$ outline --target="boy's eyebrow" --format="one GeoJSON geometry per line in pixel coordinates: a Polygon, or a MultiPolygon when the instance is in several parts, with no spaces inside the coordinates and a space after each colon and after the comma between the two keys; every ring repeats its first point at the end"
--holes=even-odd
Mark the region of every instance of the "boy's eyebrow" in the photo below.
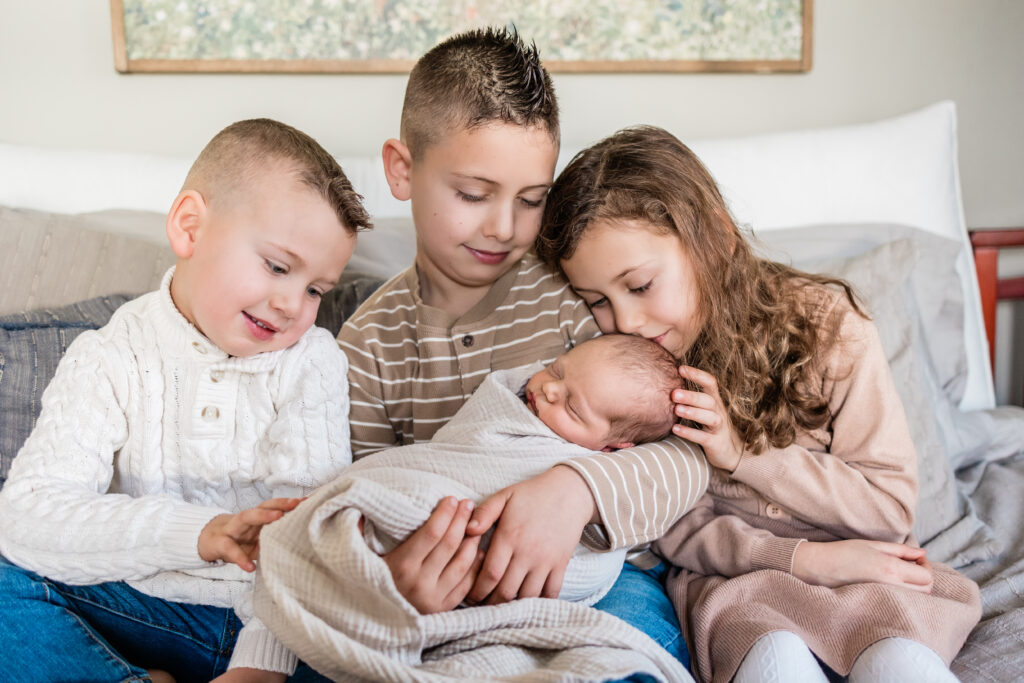
{"type": "MultiPolygon", "coordinates": [[[[497,181],[481,176],[459,173],[455,172],[453,175],[459,178],[471,180],[476,180],[491,185],[499,185],[497,181]]],[[[550,187],[551,183],[541,183],[532,185],[522,188],[523,190],[542,189],[546,189],[550,187]]]]}
{"type": "Polygon", "coordinates": [[[304,259],[300,256],[286,247],[283,246],[274,242],[267,242],[270,246],[284,253],[289,257],[294,260],[299,262],[301,264],[305,264],[304,259]]]}

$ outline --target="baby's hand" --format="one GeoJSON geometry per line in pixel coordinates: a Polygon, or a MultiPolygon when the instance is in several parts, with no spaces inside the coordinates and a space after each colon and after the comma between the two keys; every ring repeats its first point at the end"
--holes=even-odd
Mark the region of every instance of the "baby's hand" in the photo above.
{"type": "Polygon", "coordinates": [[[807,583],[831,587],[836,587],[856,583],[874,582],[902,586],[919,592],[931,593],[933,581],[933,573],[924,549],[911,547],[903,544],[855,539],[831,542],[803,542],[797,548],[793,562],[793,575],[807,583]]]}
{"type": "Polygon", "coordinates": [[[720,396],[715,376],[691,366],[681,366],[678,371],[682,377],[701,387],[701,391],[674,390],[672,394],[676,415],[699,424],[703,428],[696,428],[681,424],[674,425],[673,433],[702,446],[708,461],[712,466],[731,472],[738,466],[744,445],[735,431],[720,396]]]}
{"type": "Polygon", "coordinates": [[[263,526],[279,519],[287,512],[293,510],[302,500],[294,498],[277,498],[263,502],[259,506],[242,511],[236,514],[225,514],[219,515],[210,520],[200,533],[198,544],[198,551],[202,560],[209,562],[223,561],[233,563],[249,573],[256,569],[255,561],[259,556],[259,533],[263,526]]]}

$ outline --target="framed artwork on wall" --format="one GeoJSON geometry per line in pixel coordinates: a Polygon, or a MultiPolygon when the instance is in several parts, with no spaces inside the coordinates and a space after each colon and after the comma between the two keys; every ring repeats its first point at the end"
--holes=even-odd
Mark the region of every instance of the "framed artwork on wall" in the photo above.
{"type": "Polygon", "coordinates": [[[525,39],[536,43],[546,66],[553,72],[803,72],[811,70],[813,0],[555,0],[110,0],[116,70],[123,72],[169,72],[406,73],[421,54],[449,35],[480,26],[514,26],[525,39]]]}

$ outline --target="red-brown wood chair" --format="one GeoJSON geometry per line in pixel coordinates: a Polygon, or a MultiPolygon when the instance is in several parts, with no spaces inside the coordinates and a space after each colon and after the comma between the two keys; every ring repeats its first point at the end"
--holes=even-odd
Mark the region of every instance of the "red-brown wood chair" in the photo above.
{"type": "Polygon", "coordinates": [[[1024,228],[999,228],[995,229],[976,229],[969,232],[979,284],[982,309],[986,332],[988,338],[990,359],[994,374],[995,368],[996,316],[996,306],[998,301],[1005,300],[1024,299],[1024,276],[1000,279],[998,275],[998,257],[1001,248],[1024,247],[1024,228]]]}

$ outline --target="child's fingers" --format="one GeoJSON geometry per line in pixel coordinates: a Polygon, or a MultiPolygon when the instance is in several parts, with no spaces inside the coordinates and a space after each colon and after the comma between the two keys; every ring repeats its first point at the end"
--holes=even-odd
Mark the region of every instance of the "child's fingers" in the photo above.
{"type": "Polygon", "coordinates": [[[561,565],[553,568],[546,578],[540,597],[553,599],[558,598],[564,578],[566,567],[561,565]]]}
{"type": "Polygon", "coordinates": [[[912,562],[917,562],[918,560],[926,557],[926,551],[922,548],[914,547],[899,543],[890,543],[878,541],[873,541],[872,546],[879,551],[898,558],[912,562]]]}
{"type": "MultiPolygon", "coordinates": [[[[486,603],[491,605],[507,603],[518,598],[527,575],[527,569],[513,558],[505,568],[500,580],[487,597],[486,603]]],[[[485,558],[485,569],[487,564],[487,559],[485,558]]]]}
{"type": "Polygon", "coordinates": [[[446,569],[457,555],[466,536],[466,528],[473,506],[473,502],[467,499],[459,502],[447,528],[423,561],[423,572],[433,576],[437,576],[440,581],[444,575],[446,569]]]}
{"type": "Polygon", "coordinates": [[[695,443],[703,447],[710,443],[713,436],[710,432],[695,428],[682,424],[676,424],[671,428],[674,434],[682,438],[695,443]]]}
{"type": "Polygon", "coordinates": [[[464,538],[438,579],[438,589],[442,591],[455,591],[458,586],[465,584],[465,590],[456,603],[461,602],[472,585],[476,575],[471,569],[477,558],[479,549],[480,536],[473,536],[464,538]],[[468,575],[469,581],[465,583],[468,575]]]}
{"type": "Polygon", "coordinates": [[[467,597],[470,602],[478,603],[489,597],[504,576],[512,557],[512,549],[510,544],[497,542],[497,534],[495,534],[487,551],[483,564],[474,584],[467,597]]]}
{"type": "Polygon", "coordinates": [[[679,372],[680,376],[693,382],[700,386],[709,393],[718,394],[717,380],[713,375],[697,368],[690,366],[679,366],[679,372]]]}
{"type": "Polygon", "coordinates": [[[266,509],[279,510],[283,512],[287,512],[294,509],[305,499],[299,498],[275,498],[273,499],[269,499],[261,503],[257,508],[266,509]]]}
{"type": "Polygon", "coordinates": [[[517,595],[518,599],[538,597],[542,597],[548,574],[534,570],[527,573],[522,582],[517,595]]]}
{"type": "Polygon", "coordinates": [[[706,426],[710,429],[716,429],[721,426],[722,420],[721,415],[716,411],[688,406],[676,405],[676,413],[678,416],[706,426]]]}
{"type": "Polygon", "coordinates": [[[235,564],[245,571],[250,572],[255,571],[256,565],[244,550],[236,543],[223,536],[218,546],[220,559],[225,562],[231,563],[235,564]]]}
{"type": "Polygon", "coordinates": [[[443,537],[448,528],[457,510],[457,501],[453,496],[448,496],[440,501],[424,524],[399,546],[404,562],[418,567],[422,566],[424,560],[434,549],[443,537]]]}
{"type": "Polygon", "coordinates": [[[479,537],[473,537],[470,539],[466,539],[466,547],[473,539],[477,539],[477,543],[473,546],[474,550],[471,559],[471,563],[468,569],[456,585],[445,598],[445,611],[453,609],[465,600],[468,593],[471,588],[482,565],[484,560],[485,554],[478,546],[478,542],[479,537]]]}
{"type": "Polygon", "coordinates": [[[467,533],[471,535],[479,535],[484,533],[496,523],[503,512],[509,498],[508,489],[504,489],[492,495],[478,505],[474,511],[467,527],[467,533]]]}
{"type": "Polygon", "coordinates": [[[243,510],[235,516],[234,520],[228,524],[229,533],[239,534],[249,530],[245,527],[260,527],[282,518],[284,514],[281,510],[258,507],[243,510]]]}
{"type": "Polygon", "coordinates": [[[707,393],[676,389],[673,393],[672,397],[677,406],[689,406],[706,409],[714,409],[718,407],[718,403],[715,397],[707,393]]]}

